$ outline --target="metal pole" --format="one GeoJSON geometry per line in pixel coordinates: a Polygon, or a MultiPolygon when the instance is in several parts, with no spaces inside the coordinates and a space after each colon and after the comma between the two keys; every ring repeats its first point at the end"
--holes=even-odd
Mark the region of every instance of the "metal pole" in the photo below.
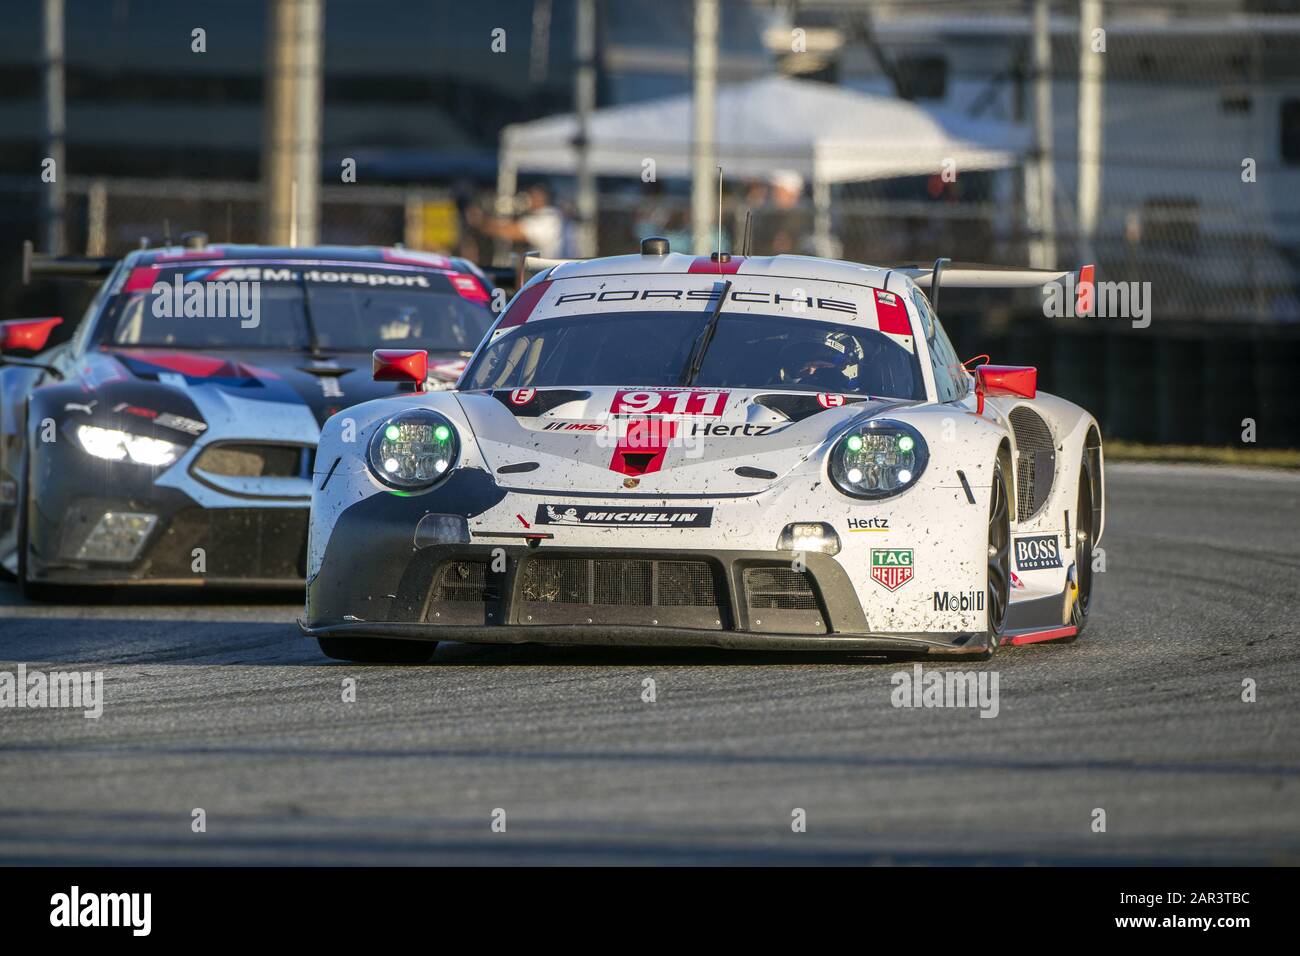
{"type": "Polygon", "coordinates": [[[582,258],[594,257],[597,252],[597,194],[596,179],[590,163],[590,116],[595,107],[596,93],[595,57],[596,53],[596,21],[595,0],[577,0],[576,41],[577,67],[574,92],[578,127],[575,139],[576,159],[576,173],[577,255],[582,258]]]}
{"type": "Polygon", "coordinates": [[[103,178],[96,178],[90,184],[87,195],[87,227],[86,256],[101,257],[106,255],[107,245],[107,188],[103,178]]]}
{"type": "MultiPolygon", "coordinates": [[[[498,163],[498,174],[495,212],[497,216],[505,218],[513,215],[513,200],[517,190],[517,168],[511,141],[510,131],[508,127],[502,134],[498,163]]],[[[510,243],[506,239],[498,237],[494,241],[493,263],[499,266],[510,264],[510,243]]]]}
{"type": "Polygon", "coordinates": [[[63,255],[65,244],[65,210],[66,198],[65,137],[66,131],[64,65],[64,17],[63,0],[45,0],[42,7],[43,57],[43,91],[45,122],[45,157],[54,161],[54,181],[41,183],[45,189],[41,239],[44,250],[51,255],[63,255]]]}
{"type": "Polygon", "coordinates": [[[716,122],[715,117],[717,78],[718,10],[717,0],[695,0],[692,112],[693,118],[692,141],[692,185],[691,198],[692,250],[696,255],[710,252],[715,202],[713,175],[716,167],[716,122]]]}
{"type": "Polygon", "coordinates": [[[1101,186],[1102,110],[1104,53],[1093,52],[1093,32],[1102,29],[1102,0],[1081,0],[1080,9],[1079,58],[1080,69],[1078,113],[1079,130],[1078,185],[1078,220],[1080,235],[1080,248],[1084,261],[1094,261],[1094,243],[1098,220],[1101,186]]]}
{"type": "Polygon", "coordinates": [[[296,123],[294,163],[297,186],[297,200],[296,207],[298,242],[309,247],[319,242],[320,137],[322,100],[322,53],[324,18],[323,0],[300,0],[297,29],[298,69],[295,85],[295,115],[296,123]]]}
{"type": "Polygon", "coordinates": [[[1030,164],[1032,175],[1026,198],[1031,207],[1030,227],[1034,232],[1034,241],[1031,247],[1031,265],[1036,268],[1055,269],[1056,254],[1054,194],[1054,144],[1052,86],[1052,60],[1050,18],[1050,0],[1034,0],[1033,19],[1032,59],[1035,117],[1035,155],[1030,164]]]}
{"type": "Polygon", "coordinates": [[[287,245],[294,239],[309,246],[317,241],[319,206],[319,141],[321,98],[321,47],[323,16],[321,0],[272,0],[269,17],[266,121],[263,156],[264,203],[266,219],[264,231],[269,244],[287,245]]]}

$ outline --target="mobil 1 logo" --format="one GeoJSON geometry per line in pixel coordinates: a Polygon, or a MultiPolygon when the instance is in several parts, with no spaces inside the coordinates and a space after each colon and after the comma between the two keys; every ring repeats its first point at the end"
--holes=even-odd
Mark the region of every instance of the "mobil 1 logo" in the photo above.
{"type": "Polygon", "coordinates": [[[1028,571],[1062,567],[1058,538],[1055,534],[1018,537],[1014,543],[1017,568],[1021,571],[1028,571]]]}

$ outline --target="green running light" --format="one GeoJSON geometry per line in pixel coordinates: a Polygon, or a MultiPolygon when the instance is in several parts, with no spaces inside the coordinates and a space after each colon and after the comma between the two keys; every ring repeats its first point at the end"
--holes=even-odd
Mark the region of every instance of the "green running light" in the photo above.
{"type": "Polygon", "coordinates": [[[397,441],[400,436],[400,430],[398,426],[394,424],[389,424],[385,430],[385,436],[388,441],[397,441]]]}
{"type": "Polygon", "coordinates": [[[848,438],[846,444],[848,449],[852,452],[856,452],[862,449],[863,443],[862,437],[858,435],[853,435],[848,438]]]}
{"type": "Polygon", "coordinates": [[[450,429],[444,425],[438,425],[434,431],[434,435],[439,442],[445,442],[450,436],[450,429]]]}
{"type": "Polygon", "coordinates": [[[914,446],[914,441],[912,437],[907,435],[902,435],[898,441],[898,446],[901,451],[906,452],[911,451],[914,446]]]}

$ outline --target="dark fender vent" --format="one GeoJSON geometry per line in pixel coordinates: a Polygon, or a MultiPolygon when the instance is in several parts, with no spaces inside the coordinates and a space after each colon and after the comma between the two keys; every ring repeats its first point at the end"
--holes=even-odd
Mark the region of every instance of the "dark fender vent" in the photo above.
{"type": "Polygon", "coordinates": [[[1055,473],[1055,445],[1051,432],[1043,418],[1027,406],[1018,406],[1010,412],[1009,418],[1017,443],[1017,517],[1020,522],[1028,519],[1041,509],[1051,491],[1055,473]]]}

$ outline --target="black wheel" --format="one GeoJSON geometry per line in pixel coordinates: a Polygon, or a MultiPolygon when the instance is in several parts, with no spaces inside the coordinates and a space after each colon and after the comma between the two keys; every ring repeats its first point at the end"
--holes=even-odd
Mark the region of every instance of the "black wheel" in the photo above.
{"type": "Polygon", "coordinates": [[[1086,452],[1082,464],[1075,515],[1074,546],[1078,593],[1071,610],[1071,624],[1077,628],[1076,637],[1083,632],[1088,620],[1093,586],[1093,561],[1094,519],[1091,463],[1086,452]]]}
{"type": "Polygon", "coordinates": [[[1010,597],[1010,533],[1009,498],[1005,474],[1000,461],[995,463],[988,520],[988,619],[987,642],[988,651],[991,655],[1000,643],[1006,627],[1010,597]]]}
{"type": "Polygon", "coordinates": [[[418,664],[428,663],[432,659],[437,642],[413,641],[372,638],[318,638],[320,649],[329,658],[357,663],[418,664]]]}

